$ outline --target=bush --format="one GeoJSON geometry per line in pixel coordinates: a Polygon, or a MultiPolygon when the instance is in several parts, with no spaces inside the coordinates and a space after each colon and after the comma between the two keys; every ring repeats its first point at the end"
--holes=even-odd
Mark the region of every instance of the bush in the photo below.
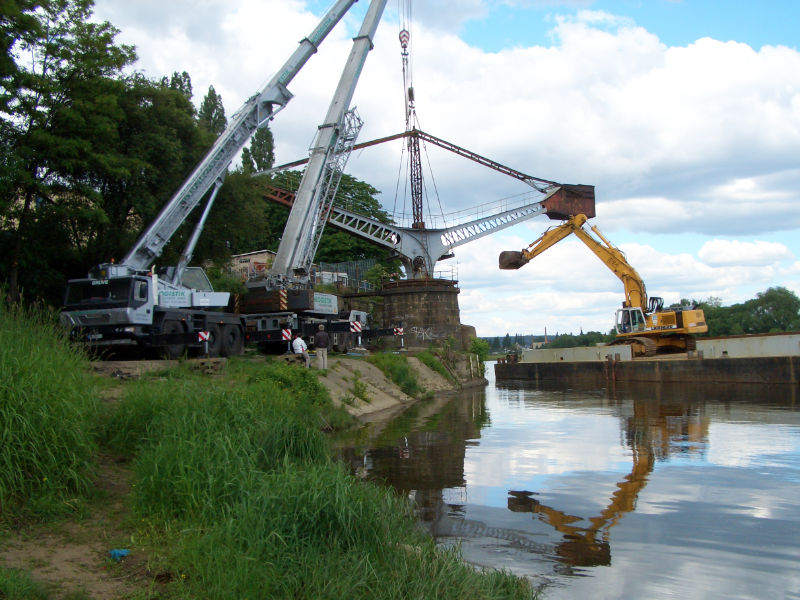
{"type": "Polygon", "coordinates": [[[426,350],[415,355],[417,359],[427,366],[435,372],[445,377],[448,381],[455,382],[456,379],[453,375],[442,363],[432,351],[426,350]]]}
{"type": "Polygon", "coordinates": [[[488,360],[489,352],[489,345],[488,341],[478,338],[473,338],[470,347],[469,352],[476,354],[481,362],[488,360]]]}
{"type": "Polygon", "coordinates": [[[402,355],[385,353],[370,355],[366,360],[379,368],[406,394],[413,397],[418,397],[424,391],[417,381],[416,376],[409,364],[406,356],[402,355]]]}

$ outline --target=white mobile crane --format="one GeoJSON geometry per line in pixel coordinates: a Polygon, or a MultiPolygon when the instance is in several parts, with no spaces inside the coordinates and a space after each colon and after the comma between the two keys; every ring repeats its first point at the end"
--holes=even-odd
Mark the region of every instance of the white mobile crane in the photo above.
{"type": "MultiPolygon", "coordinates": [[[[357,0],[338,0],[262,90],[247,100],[206,155],[120,263],[103,263],[90,270],[87,278],[69,280],[61,318],[62,324],[70,329],[71,335],[98,349],[130,346],[153,349],[171,357],[180,356],[186,348],[224,356],[241,353],[250,317],[220,310],[229,304],[229,294],[214,292],[204,272],[199,267],[187,267],[230,163],[259,127],[265,126],[293,98],[287,86],[342,17],[357,0]],[[153,264],[173,235],[209,191],[208,200],[177,265],[155,272],[153,264]]],[[[291,256],[274,279],[281,281],[310,263],[321,233],[320,213],[336,192],[339,180],[335,173],[337,162],[348,142],[344,126],[354,119],[347,110],[386,0],[372,0],[331,105],[312,152],[312,161],[316,160],[315,170],[307,169],[303,182],[308,190],[308,198],[296,211],[305,213],[289,220],[279,254],[291,256]]]]}

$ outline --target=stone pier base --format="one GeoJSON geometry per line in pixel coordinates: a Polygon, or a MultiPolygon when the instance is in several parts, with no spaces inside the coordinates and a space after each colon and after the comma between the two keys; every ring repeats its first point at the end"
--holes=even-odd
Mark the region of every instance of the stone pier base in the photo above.
{"type": "Polygon", "coordinates": [[[381,291],[384,301],[384,327],[403,326],[406,347],[426,347],[433,343],[439,343],[451,337],[459,349],[463,349],[471,337],[475,337],[475,327],[461,326],[458,299],[459,289],[456,281],[439,279],[426,279],[422,280],[404,280],[385,284],[381,291]]]}

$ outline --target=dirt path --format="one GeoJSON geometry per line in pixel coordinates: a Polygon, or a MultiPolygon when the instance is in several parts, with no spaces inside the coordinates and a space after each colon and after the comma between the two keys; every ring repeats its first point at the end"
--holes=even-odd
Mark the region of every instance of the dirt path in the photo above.
{"type": "Polygon", "coordinates": [[[80,592],[90,599],[122,599],[147,589],[153,577],[146,571],[144,554],[131,548],[129,514],[126,502],[130,491],[131,472],[126,466],[107,456],[102,456],[97,479],[98,498],[88,506],[85,519],[67,521],[53,525],[37,525],[0,539],[0,565],[26,570],[35,580],[50,585],[54,598],[65,598],[80,592]],[[109,549],[131,549],[130,554],[118,563],[110,558],[109,549]]]}

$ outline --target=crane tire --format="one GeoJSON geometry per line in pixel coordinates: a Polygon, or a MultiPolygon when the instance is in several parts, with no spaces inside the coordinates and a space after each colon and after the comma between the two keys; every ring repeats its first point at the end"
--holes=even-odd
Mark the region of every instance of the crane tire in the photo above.
{"type": "Polygon", "coordinates": [[[205,329],[209,332],[208,349],[208,357],[219,357],[222,345],[222,335],[220,325],[216,323],[208,323],[205,329]]]}
{"type": "MultiPolygon", "coordinates": [[[[185,353],[186,349],[185,343],[181,342],[166,344],[163,347],[162,353],[166,359],[175,359],[179,358],[185,353]]],[[[184,334],[185,330],[183,324],[177,320],[170,319],[164,321],[161,328],[162,335],[169,335],[184,334]]]]}
{"type": "Polygon", "coordinates": [[[240,326],[233,324],[227,324],[222,326],[221,345],[221,355],[225,357],[235,355],[240,355],[243,351],[243,336],[240,326]]]}

